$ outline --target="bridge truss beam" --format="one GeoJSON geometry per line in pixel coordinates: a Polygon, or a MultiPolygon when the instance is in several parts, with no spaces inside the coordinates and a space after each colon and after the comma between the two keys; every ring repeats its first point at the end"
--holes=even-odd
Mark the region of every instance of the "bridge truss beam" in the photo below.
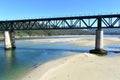
{"type": "Polygon", "coordinates": [[[94,28],[98,28],[99,23],[101,23],[101,28],[120,28],[120,14],[115,14],[117,15],[105,15],[89,16],[84,16],[70,17],[66,17],[54,18],[50,18],[36,19],[20,20],[3,21],[0,21],[0,28],[1,32],[3,30],[41,30],[56,29],[85,29],[94,28]]]}

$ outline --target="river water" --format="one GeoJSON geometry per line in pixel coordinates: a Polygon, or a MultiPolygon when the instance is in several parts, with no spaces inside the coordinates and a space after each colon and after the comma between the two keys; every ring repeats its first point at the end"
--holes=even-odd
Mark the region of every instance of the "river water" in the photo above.
{"type": "MultiPolygon", "coordinates": [[[[25,41],[23,40],[25,39],[19,39],[21,40],[16,40],[16,44],[17,48],[15,50],[11,50],[5,51],[4,48],[4,43],[2,42],[0,42],[0,80],[18,80],[19,78],[20,77],[25,75],[26,73],[34,68],[38,67],[37,66],[42,64],[51,60],[57,59],[59,58],[68,56],[73,55],[78,52],[79,53],[88,53],[90,49],[92,49],[95,47],[90,47],[80,46],[72,44],[65,42],[55,42],[37,43],[33,43],[25,41]],[[73,53],[74,52],[76,53],[73,53]]],[[[55,39],[62,38],[86,38],[91,37],[89,38],[93,38],[96,36],[51,36],[53,37],[49,37],[33,38],[30,39],[50,39],[57,38],[55,39]]],[[[109,56],[116,56],[117,54],[113,52],[109,52],[112,50],[116,51],[120,51],[119,46],[120,48],[120,44],[114,44],[110,46],[106,46],[105,49],[109,51],[108,57],[109,56]]],[[[113,35],[111,36],[104,36],[107,37],[120,37],[120,36],[113,35]]],[[[28,38],[27,40],[29,40],[28,38]]]]}

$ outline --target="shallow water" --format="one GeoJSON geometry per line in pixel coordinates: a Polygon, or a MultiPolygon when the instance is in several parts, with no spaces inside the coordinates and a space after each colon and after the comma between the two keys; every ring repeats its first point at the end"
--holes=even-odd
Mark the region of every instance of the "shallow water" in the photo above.
{"type": "MultiPolygon", "coordinates": [[[[22,40],[16,40],[16,44],[17,48],[15,50],[11,50],[5,51],[3,47],[4,47],[2,41],[0,44],[0,80],[17,80],[26,73],[37,66],[38,65],[42,64],[48,61],[56,59],[67,56],[74,55],[74,53],[72,52],[85,53],[83,52],[88,53],[90,49],[92,49],[95,47],[89,47],[74,45],[69,43],[63,42],[45,43],[35,43],[27,42],[21,39],[22,40]]],[[[113,52],[115,51],[120,51],[120,48],[119,50],[120,45],[112,45],[110,46],[106,46],[105,49],[107,49],[109,52],[108,56],[116,56],[117,54],[113,52]]],[[[73,38],[73,36],[56,36],[52,37],[46,37],[39,38],[37,39],[42,39],[59,38],[73,38]]],[[[74,38],[77,37],[87,38],[88,36],[84,37],[86,36],[74,36],[74,38]]],[[[89,36],[90,37],[94,38],[94,36],[89,36]]]]}

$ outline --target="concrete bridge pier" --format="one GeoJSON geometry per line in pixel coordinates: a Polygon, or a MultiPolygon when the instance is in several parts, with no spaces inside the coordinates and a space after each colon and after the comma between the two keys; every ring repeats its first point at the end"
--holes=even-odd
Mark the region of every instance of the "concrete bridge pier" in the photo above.
{"type": "Polygon", "coordinates": [[[5,50],[14,49],[16,48],[15,43],[14,31],[5,31],[4,34],[4,38],[5,42],[4,40],[5,50]]]}
{"type": "Polygon", "coordinates": [[[103,30],[101,29],[97,30],[96,31],[96,38],[95,49],[99,50],[97,49],[103,49],[104,42],[103,41],[103,30]]]}
{"type": "Polygon", "coordinates": [[[103,40],[103,34],[104,36],[103,31],[102,29],[98,29],[97,31],[96,29],[96,36],[95,49],[91,50],[90,49],[90,53],[97,54],[107,54],[107,51],[102,48],[104,47],[103,40]]]}

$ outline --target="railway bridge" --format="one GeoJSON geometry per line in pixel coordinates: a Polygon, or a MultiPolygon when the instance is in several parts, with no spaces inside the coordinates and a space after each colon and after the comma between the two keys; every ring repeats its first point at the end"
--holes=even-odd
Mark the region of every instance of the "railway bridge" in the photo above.
{"type": "Polygon", "coordinates": [[[0,31],[4,31],[4,36],[5,40],[4,45],[5,43],[5,48],[6,50],[10,49],[14,49],[16,48],[15,41],[14,31],[17,30],[53,30],[58,29],[56,30],[65,29],[94,29],[92,28],[96,29],[96,36],[95,49],[91,50],[90,49],[90,53],[106,54],[108,52],[102,48],[104,47],[103,40],[103,34],[104,36],[103,30],[104,28],[108,29],[106,28],[120,28],[120,14],[112,14],[110,15],[96,15],[84,16],[80,16],[64,17],[47,18],[36,19],[32,19],[16,20],[12,20],[0,21],[0,31]]]}

